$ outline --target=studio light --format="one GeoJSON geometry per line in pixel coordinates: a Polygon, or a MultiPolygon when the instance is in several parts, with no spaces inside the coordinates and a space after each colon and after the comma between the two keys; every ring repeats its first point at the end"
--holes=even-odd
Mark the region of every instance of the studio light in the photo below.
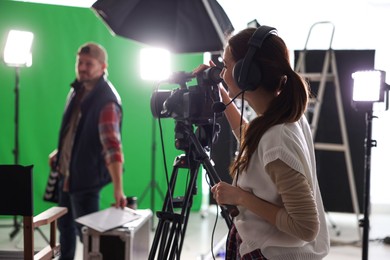
{"type": "Polygon", "coordinates": [[[364,169],[364,195],[363,199],[364,209],[364,218],[360,220],[360,225],[363,229],[362,260],[368,260],[369,237],[370,223],[369,217],[370,213],[370,192],[371,170],[371,148],[377,146],[376,141],[372,139],[372,124],[373,118],[378,118],[373,115],[373,103],[386,101],[386,111],[388,108],[388,99],[389,85],[385,84],[386,75],[384,71],[376,70],[371,70],[369,71],[359,71],[352,74],[353,82],[353,86],[352,105],[358,110],[362,110],[366,112],[366,134],[364,147],[365,153],[364,160],[365,158],[364,169]]]}
{"type": "MultiPolygon", "coordinates": [[[[7,40],[5,45],[3,58],[7,66],[15,68],[15,86],[14,90],[15,96],[15,117],[14,124],[15,128],[14,141],[14,148],[13,152],[14,156],[14,163],[15,165],[19,164],[19,92],[20,70],[21,67],[30,67],[32,64],[32,56],[31,49],[34,36],[32,32],[15,30],[10,30],[8,34],[7,40]]],[[[20,224],[17,219],[17,216],[14,216],[14,229],[10,235],[11,239],[16,236],[20,229],[20,224]]]]}
{"type": "Polygon", "coordinates": [[[378,70],[370,70],[368,71],[358,71],[352,74],[352,77],[354,81],[353,90],[353,95],[352,97],[354,102],[384,102],[385,82],[385,72],[378,70]]]}
{"type": "Polygon", "coordinates": [[[171,73],[171,55],[169,51],[164,49],[158,48],[143,48],[140,53],[140,70],[141,78],[145,80],[156,80],[158,81],[167,79],[171,73]]]}
{"type": "Polygon", "coordinates": [[[32,32],[15,30],[11,30],[9,31],[4,51],[4,61],[8,66],[13,67],[30,67],[32,64],[32,59],[31,48],[34,36],[32,32]]]}

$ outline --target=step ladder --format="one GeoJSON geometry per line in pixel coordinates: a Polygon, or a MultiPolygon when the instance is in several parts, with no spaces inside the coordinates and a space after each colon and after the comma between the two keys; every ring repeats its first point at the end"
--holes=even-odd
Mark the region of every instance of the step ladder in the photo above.
{"type": "MultiPolygon", "coordinates": [[[[354,177],[351,155],[349,145],[348,138],[341,93],[337,69],[335,53],[332,48],[332,44],[335,28],[334,24],[328,21],[323,21],[312,24],[307,37],[304,49],[299,54],[295,67],[295,71],[311,83],[317,82],[318,86],[317,95],[313,98],[310,99],[309,105],[306,114],[309,120],[313,136],[314,144],[316,150],[340,152],[344,153],[352,201],[352,206],[357,218],[357,223],[359,223],[359,216],[360,212],[354,177]],[[322,104],[327,101],[324,98],[325,89],[328,82],[333,83],[334,89],[334,94],[336,103],[342,143],[326,143],[318,142],[316,137],[319,118],[320,118],[322,104]],[[308,47],[309,41],[313,30],[320,25],[323,29],[324,26],[329,26],[330,30],[330,40],[325,53],[323,66],[321,72],[310,73],[306,72],[306,54],[311,51],[308,47]]],[[[360,228],[358,233],[361,238],[360,228]]]]}

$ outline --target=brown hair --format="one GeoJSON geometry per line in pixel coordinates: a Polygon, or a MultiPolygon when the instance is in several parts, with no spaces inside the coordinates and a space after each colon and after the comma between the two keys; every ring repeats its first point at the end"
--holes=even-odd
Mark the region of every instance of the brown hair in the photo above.
{"type": "MultiPolygon", "coordinates": [[[[280,91],[264,113],[251,121],[243,133],[243,137],[238,155],[230,168],[230,172],[232,176],[241,171],[247,169],[251,157],[257,148],[261,138],[266,131],[273,126],[278,124],[295,122],[301,118],[306,109],[310,93],[308,84],[292,69],[290,64],[288,50],[283,40],[278,35],[270,34],[263,42],[261,47],[255,53],[253,60],[260,68],[262,73],[262,78],[258,87],[264,88],[267,91],[274,93],[280,91]]],[[[248,42],[256,29],[252,28],[247,28],[234,35],[227,41],[234,60],[237,61],[244,58],[248,48],[248,42]]]]}

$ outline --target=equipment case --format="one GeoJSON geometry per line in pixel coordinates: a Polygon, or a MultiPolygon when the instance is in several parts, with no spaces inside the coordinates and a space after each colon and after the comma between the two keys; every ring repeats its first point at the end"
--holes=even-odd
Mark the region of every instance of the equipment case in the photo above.
{"type": "Polygon", "coordinates": [[[144,209],[142,210],[136,210],[137,214],[141,215],[141,217],[122,226],[102,233],[91,228],[85,226],[82,228],[83,238],[83,247],[84,245],[83,254],[84,260],[102,260],[106,259],[113,260],[132,260],[147,259],[149,254],[152,211],[148,209],[144,209]]]}

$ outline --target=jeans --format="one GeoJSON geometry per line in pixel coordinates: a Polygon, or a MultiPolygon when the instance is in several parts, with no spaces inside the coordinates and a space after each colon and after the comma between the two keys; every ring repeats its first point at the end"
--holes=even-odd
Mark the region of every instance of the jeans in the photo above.
{"type": "Polygon", "coordinates": [[[77,234],[82,243],[82,235],[81,231],[82,225],[81,225],[74,221],[77,218],[87,214],[95,212],[99,210],[100,190],[95,190],[86,192],[70,193],[62,191],[62,181],[61,179],[59,187],[61,187],[59,194],[59,206],[67,207],[69,212],[58,220],[58,227],[60,234],[60,239],[61,251],[60,260],[73,260],[75,256],[77,234]]]}

